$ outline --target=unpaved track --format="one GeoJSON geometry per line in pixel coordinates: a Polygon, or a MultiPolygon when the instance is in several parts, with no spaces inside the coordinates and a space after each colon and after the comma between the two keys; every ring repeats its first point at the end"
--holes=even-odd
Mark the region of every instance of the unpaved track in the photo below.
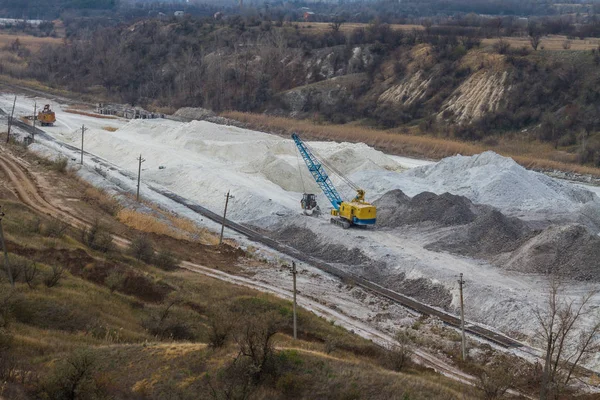
{"type": "MultiPolygon", "coordinates": [[[[26,163],[7,152],[5,147],[0,147],[0,168],[10,181],[18,198],[24,203],[39,213],[60,219],[79,229],[91,226],[90,222],[75,216],[53,205],[45,199],[40,187],[36,182],[34,177],[27,171],[26,163]]],[[[302,296],[298,300],[300,305],[320,316],[336,320],[339,324],[365,338],[369,339],[382,346],[388,346],[396,343],[393,337],[370,326],[362,321],[349,317],[323,305],[312,299],[302,296]]],[[[268,292],[285,299],[289,299],[293,296],[289,289],[284,289],[251,279],[230,274],[186,261],[180,265],[185,269],[215,279],[254,289],[263,292],[268,292]]],[[[418,362],[454,380],[472,385],[476,378],[465,373],[428,353],[417,349],[415,353],[418,362]]],[[[127,247],[130,242],[127,238],[112,235],[116,244],[122,247],[127,247]]]]}
{"type": "MultiPolygon", "coordinates": [[[[24,203],[33,209],[42,214],[61,220],[78,229],[86,228],[92,225],[90,222],[77,217],[70,213],[55,206],[45,199],[38,184],[28,171],[26,163],[22,160],[15,157],[4,149],[0,155],[0,168],[11,182],[16,195],[24,203]]],[[[113,235],[114,241],[120,246],[126,246],[130,243],[127,239],[113,235]]]]}

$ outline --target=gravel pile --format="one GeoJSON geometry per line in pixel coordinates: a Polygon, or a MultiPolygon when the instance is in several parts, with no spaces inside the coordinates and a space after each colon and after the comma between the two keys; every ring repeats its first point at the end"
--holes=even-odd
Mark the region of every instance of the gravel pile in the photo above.
{"type": "Polygon", "coordinates": [[[426,249],[437,251],[446,251],[461,255],[477,257],[488,257],[515,250],[528,238],[533,234],[532,230],[524,223],[517,218],[508,217],[495,209],[490,209],[480,215],[463,229],[456,230],[438,241],[427,246],[426,249]]]}
{"type": "Polygon", "coordinates": [[[186,118],[192,120],[204,120],[210,117],[214,117],[216,115],[213,111],[202,108],[184,107],[177,110],[174,115],[180,117],[186,118]]]}
{"type": "Polygon", "coordinates": [[[501,266],[505,269],[528,273],[557,273],[572,279],[584,281],[600,281],[600,237],[590,233],[586,227],[576,224],[564,226],[551,226],[519,247],[501,266]]]}
{"type": "Polygon", "coordinates": [[[335,263],[342,263],[355,266],[369,263],[373,261],[360,250],[356,248],[349,249],[341,245],[328,243],[322,240],[309,229],[292,226],[288,226],[270,233],[272,238],[306,253],[319,258],[326,262],[335,263]]]}
{"type": "Polygon", "coordinates": [[[385,194],[373,204],[377,207],[378,219],[378,225],[385,227],[396,227],[421,223],[428,222],[445,226],[463,225],[475,221],[477,209],[467,197],[453,195],[449,193],[444,193],[440,195],[428,192],[418,194],[412,198],[407,197],[401,190],[394,190],[385,194]]]}

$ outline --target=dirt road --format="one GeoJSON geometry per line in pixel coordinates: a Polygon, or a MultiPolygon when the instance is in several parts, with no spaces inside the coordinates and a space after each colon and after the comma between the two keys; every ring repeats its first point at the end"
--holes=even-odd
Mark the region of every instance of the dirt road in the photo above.
{"type": "MultiPolygon", "coordinates": [[[[27,162],[14,156],[4,147],[0,145],[0,169],[10,181],[11,187],[19,199],[38,213],[60,219],[79,229],[90,226],[91,222],[76,216],[52,204],[32,174],[28,170],[27,162]]],[[[389,346],[395,343],[395,339],[389,335],[359,320],[347,316],[308,297],[300,296],[299,301],[300,305],[320,316],[335,320],[343,327],[382,346],[389,346]]],[[[230,274],[190,262],[183,262],[181,267],[193,272],[202,274],[211,278],[251,288],[259,291],[271,293],[285,299],[289,299],[293,296],[289,289],[277,287],[266,283],[230,274]]],[[[460,382],[468,384],[475,382],[475,378],[465,373],[430,354],[424,351],[417,349],[415,353],[416,362],[429,367],[441,374],[460,382]]],[[[124,248],[128,246],[130,242],[127,238],[113,235],[115,243],[120,247],[124,248]]]]}

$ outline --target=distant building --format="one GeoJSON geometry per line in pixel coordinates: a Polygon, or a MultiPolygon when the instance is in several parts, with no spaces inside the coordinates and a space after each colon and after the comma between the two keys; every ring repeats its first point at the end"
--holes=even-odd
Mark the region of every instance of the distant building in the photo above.
{"type": "Polygon", "coordinates": [[[310,22],[315,21],[316,14],[315,13],[311,11],[308,11],[304,13],[303,18],[305,22],[310,22]]]}
{"type": "Polygon", "coordinates": [[[213,17],[216,20],[221,20],[223,17],[223,13],[221,12],[216,12],[213,17]]]}
{"type": "Polygon", "coordinates": [[[183,17],[185,15],[184,11],[175,11],[174,14],[175,17],[183,17]]]}

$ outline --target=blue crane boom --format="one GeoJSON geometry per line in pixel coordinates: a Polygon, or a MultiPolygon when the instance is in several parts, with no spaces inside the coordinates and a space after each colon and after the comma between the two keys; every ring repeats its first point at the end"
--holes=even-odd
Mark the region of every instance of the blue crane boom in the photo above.
{"type": "Polygon", "coordinates": [[[299,151],[311,174],[331,203],[335,209],[339,211],[340,205],[343,201],[340,195],[335,188],[325,170],[322,166],[320,161],[315,157],[305,143],[300,139],[298,135],[294,133],[292,137],[299,151]]]}

